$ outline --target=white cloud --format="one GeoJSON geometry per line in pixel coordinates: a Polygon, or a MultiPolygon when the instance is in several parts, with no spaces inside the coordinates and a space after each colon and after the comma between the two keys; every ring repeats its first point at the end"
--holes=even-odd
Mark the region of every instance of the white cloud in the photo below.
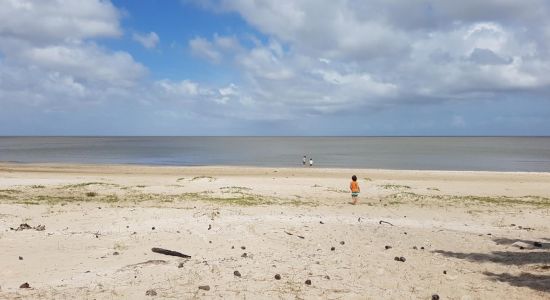
{"type": "Polygon", "coordinates": [[[132,37],[135,41],[139,42],[142,46],[148,49],[151,49],[156,48],[160,40],[158,35],[154,32],[151,32],[147,34],[135,33],[133,33],[132,37]]]}
{"type": "Polygon", "coordinates": [[[0,16],[0,36],[21,39],[38,43],[62,42],[71,39],[82,39],[100,37],[114,37],[122,35],[118,22],[119,14],[116,8],[108,1],[86,0],[75,1],[67,0],[43,0],[39,1],[25,0],[6,0],[1,3],[0,16]]]}
{"type": "Polygon", "coordinates": [[[222,54],[218,51],[217,51],[212,43],[206,39],[199,37],[197,37],[189,41],[189,46],[191,50],[192,54],[193,54],[199,57],[204,58],[214,63],[220,62],[222,58],[222,54]]]}
{"type": "Polygon", "coordinates": [[[112,51],[97,44],[94,38],[111,38],[120,36],[122,31],[119,25],[120,12],[108,1],[93,0],[73,1],[55,0],[33,1],[26,0],[14,1],[3,1],[0,12],[0,55],[2,59],[0,66],[0,76],[10,83],[0,85],[0,102],[15,101],[25,104],[50,103],[71,105],[76,101],[86,101],[90,102],[105,101],[120,98],[129,94],[128,88],[134,88],[148,71],[143,65],[135,61],[129,53],[122,51],[112,51]],[[13,87],[21,86],[21,90],[17,91],[13,87]]]}

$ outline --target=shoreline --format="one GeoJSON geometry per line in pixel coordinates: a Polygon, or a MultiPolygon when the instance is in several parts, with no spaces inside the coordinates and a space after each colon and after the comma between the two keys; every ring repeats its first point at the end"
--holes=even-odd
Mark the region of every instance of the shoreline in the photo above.
{"type": "Polygon", "coordinates": [[[128,167],[157,169],[225,169],[272,169],[295,170],[305,170],[332,171],[354,171],[384,173],[394,172],[417,173],[443,173],[458,174],[465,173],[488,174],[513,174],[536,175],[550,175],[550,171],[546,172],[542,171],[504,171],[482,170],[451,170],[429,169],[398,169],[376,168],[359,168],[337,167],[325,167],[313,166],[315,167],[303,166],[265,166],[243,165],[178,165],[156,164],[120,163],[94,163],[50,162],[22,162],[0,161],[0,168],[8,168],[31,167],[44,168],[49,167],[53,169],[68,168],[91,168],[95,167],[116,168],[126,168],[128,167]]]}

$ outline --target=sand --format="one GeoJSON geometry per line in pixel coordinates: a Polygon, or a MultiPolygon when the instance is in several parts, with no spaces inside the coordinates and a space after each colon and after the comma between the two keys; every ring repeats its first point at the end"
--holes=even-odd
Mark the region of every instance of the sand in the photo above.
{"type": "Polygon", "coordinates": [[[244,299],[430,299],[435,293],[442,299],[550,299],[550,173],[515,173],[328,169],[308,168],[198,167],[159,167],[137,166],[17,164],[1,163],[0,171],[0,299],[151,299],[230,298],[244,299]],[[359,205],[350,205],[349,178],[357,174],[362,191],[359,205]],[[192,256],[183,258],[152,253],[153,246],[173,250],[192,256]],[[17,230],[23,223],[35,228],[17,230]],[[31,288],[19,288],[26,282],[31,288]],[[198,289],[208,284],[209,290],[198,289]]]}

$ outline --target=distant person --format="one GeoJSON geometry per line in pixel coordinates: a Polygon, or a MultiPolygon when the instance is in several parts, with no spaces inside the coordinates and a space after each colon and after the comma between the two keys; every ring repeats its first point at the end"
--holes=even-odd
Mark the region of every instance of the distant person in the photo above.
{"type": "Polygon", "coordinates": [[[309,161],[309,166],[312,167],[313,165],[313,160],[311,157],[309,161]]]}
{"type": "Polygon", "coordinates": [[[302,161],[304,167],[306,164],[306,156],[304,155],[302,161]]]}
{"type": "Polygon", "coordinates": [[[350,187],[352,200],[351,204],[356,205],[358,196],[360,192],[360,188],[358,184],[356,175],[353,175],[352,178],[352,182],[351,180],[350,187]]]}

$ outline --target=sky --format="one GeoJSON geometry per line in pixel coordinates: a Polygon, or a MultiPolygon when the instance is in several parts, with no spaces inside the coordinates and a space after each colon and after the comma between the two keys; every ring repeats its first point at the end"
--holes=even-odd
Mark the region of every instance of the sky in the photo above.
{"type": "Polygon", "coordinates": [[[452,1],[430,0],[162,0],[0,0],[0,135],[314,135],[358,136],[481,135],[550,135],[550,0],[472,0],[452,1]]]}

